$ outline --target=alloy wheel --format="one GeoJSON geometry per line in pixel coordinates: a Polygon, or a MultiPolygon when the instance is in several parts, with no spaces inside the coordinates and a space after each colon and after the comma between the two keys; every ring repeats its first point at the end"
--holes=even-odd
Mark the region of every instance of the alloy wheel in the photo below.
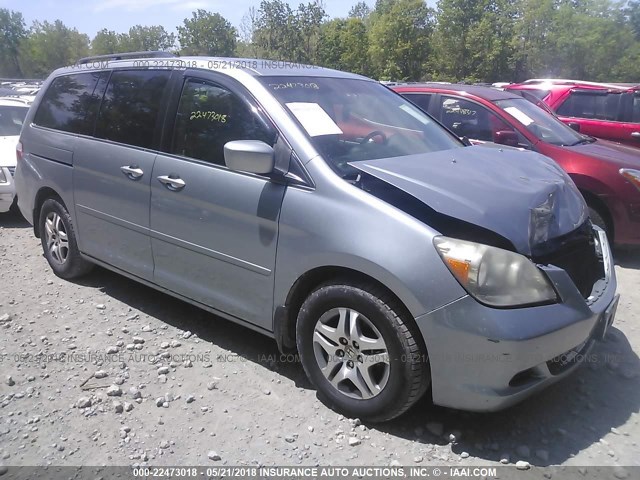
{"type": "Polygon", "coordinates": [[[313,346],[316,361],[322,373],[334,388],[349,397],[357,399],[370,399],[381,393],[389,379],[390,366],[387,346],[381,333],[369,319],[355,310],[348,308],[334,308],[322,315],[314,327],[313,346]]]}
{"type": "Polygon", "coordinates": [[[59,264],[64,264],[68,258],[69,252],[69,247],[68,236],[62,219],[58,213],[54,212],[50,212],[46,217],[45,224],[46,243],[52,259],[59,264]]]}

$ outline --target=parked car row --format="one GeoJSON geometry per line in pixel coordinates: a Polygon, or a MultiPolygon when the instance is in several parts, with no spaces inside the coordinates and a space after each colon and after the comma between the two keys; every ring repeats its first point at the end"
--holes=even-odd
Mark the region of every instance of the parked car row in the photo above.
{"type": "Polygon", "coordinates": [[[590,210],[590,215],[595,224],[606,230],[610,239],[619,245],[640,244],[640,150],[616,143],[580,134],[561,122],[557,118],[526,100],[510,89],[503,91],[492,88],[465,85],[413,84],[393,86],[394,90],[400,93],[437,119],[458,136],[467,138],[474,143],[489,142],[536,151],[553,159],[569,174],[585,198],[590,210]]]}
{"type": "Polygon", "coordinates": [[[6,80],[4,81],[0,81],[0,97],[20,97],[28,101],[32,102],[40,89],[42,84],[42,81],[30,80],[25,81],[21,80],[6,80]]]}
{"type": "Polygon", "coordinates": [[[302,365],[324,401],[352,417],[384,422],[403,413],[428,391],[437,405],[480,411],[503,409],[569,374],[614,321],[619,298],[611,250],[605,232],[592,224],[586,203],[570,177],[556,162],[539,153],[567,143],[580,154],[588,142],[518,96],[497,92],[487,101],[459,90],[415,90],[422,108],[374,80],[339,71],[235,62],[259,67],[225,69],[225,63],[206,57],[184,58],[189,67],[147,68],[133,54],[120,54],[104,68],[80,73],[76,67],[53,71],[26,117],[17,148],[16,182],[19,208],[41,239],[46,260],[57,276],[70,279],[87,273],[96,263],[274,338],[282,352],[298,350],[302,365]],[[508,148],[490,143],[472,146],[458,137],[472,137],[532,148],[508,148]]]}
{"type": "Polygon", "coordinates": [[[24,119],[29,109],[30,102],[20,97],[0,97],[0,213],[8,211],[15,203],[15,192],[14,177],[16,165],[16,147],[24,119]]]}
{"type": "Polygon", "coordinates": [[[508,85],[504,87],[507,91],[518,92],[527,92],[547,104],[558,116],[562,121],[576,125],[581,133],[640,148],[640,85],[606,84],[580,81],[553,79],[533,79],[520,84],[508,85]]]}

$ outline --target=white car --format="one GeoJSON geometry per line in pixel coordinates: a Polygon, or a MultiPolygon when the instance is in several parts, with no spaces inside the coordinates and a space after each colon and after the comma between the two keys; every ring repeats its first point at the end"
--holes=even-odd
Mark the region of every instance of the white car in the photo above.
{"type": "Polygon", "coordinates": [[[15,188],[13,178],[15,172],[16,162],[16,149],[23,121],[28,111],[30,104],[28,100],[17,97],[13,98],[0,98],[0,213],[8,211],[14,202],[15,194],[15,188]]]}

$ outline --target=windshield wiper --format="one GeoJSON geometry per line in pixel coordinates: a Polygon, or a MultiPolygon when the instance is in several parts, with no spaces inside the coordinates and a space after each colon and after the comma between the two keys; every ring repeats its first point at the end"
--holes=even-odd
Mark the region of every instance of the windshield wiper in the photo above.
{"type": "Polygon", "coordinates": [[[575,146],[579,145],[592,143],[596,141],[597,139],[591,136],[583,136],[585,137],[572,144],[568,145],[569,146],[575,146]]]}

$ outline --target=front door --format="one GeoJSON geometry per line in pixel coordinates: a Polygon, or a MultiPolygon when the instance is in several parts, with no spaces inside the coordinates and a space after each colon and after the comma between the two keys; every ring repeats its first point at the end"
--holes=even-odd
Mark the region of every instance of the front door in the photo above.
{"type": "Polygon", "coordinates": [[[226,86],[223,81],[211,81],[185,75],[173,127],[166,148],[168,152],[156,158],[151,181],[151,207],[150,214],[152,245],[155,265],[154,280],[157,284],[235,317],[268,329],[272,328],[273,287],[279,215],[286,186],[271,182],[265,177],[233,171],[225,166],[223,150],[225,143],[234,140],[261,140],[273,146],[277,135],[274,127],[259,114],[259,110],[245,92],[226,86]]]}

